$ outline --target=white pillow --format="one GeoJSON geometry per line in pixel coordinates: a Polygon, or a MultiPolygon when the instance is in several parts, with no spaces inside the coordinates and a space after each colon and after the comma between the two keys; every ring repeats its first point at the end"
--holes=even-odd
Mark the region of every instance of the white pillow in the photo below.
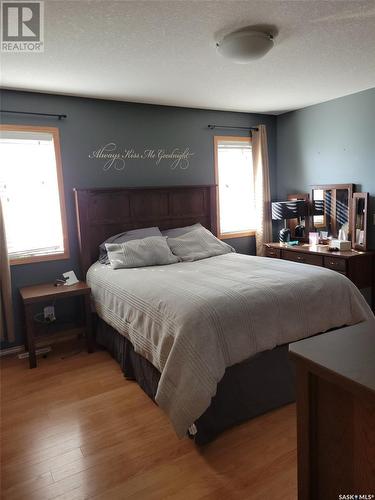
{"type": "Polygon", "coordinates": [[[166,237],[158,236],[154,236],[122,243],[105,243],[110,264],[113,269],[126,268],[132,268],[159,265],[173,264],[181,260],[172,253],[166,241],[166,237]]]}
{"type": "Polygon", "coordinates": [[[158,227],[150,227],[148,228],[144,228],[131,230],[114,235],[109,238],[102,243],[99,247],[99,261],[103,264],[110,264],[107,254],[107,251],[105,245],[111,243],[123,243],[134,240],[142,239],[147,237],[156,236],[163,236],[158,227]]]}
{"type": "Polygon", "coordinates": [[[203,227],[200,223],[196,223],[196,224],[189,226],[182,227],[164,230],[160,232],[162,235],[167,237],[174,238],[181,236],[198,228],[203,228],[203,227]]]}
{"type": "Polygon", "coordinates": [[[167,242],[174,255],[178,256],[183,261],[195,261],[236,251],[231,246],[218,239],[209,231],[202,226],[183,235],[173,238],[168,237],[167,242]]]}

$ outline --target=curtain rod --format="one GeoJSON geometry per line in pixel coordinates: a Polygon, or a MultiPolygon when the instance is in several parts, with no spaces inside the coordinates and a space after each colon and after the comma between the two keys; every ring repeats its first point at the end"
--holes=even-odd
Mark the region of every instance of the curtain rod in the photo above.
{"type": "Polygon", "coordinates": [[[258,131],[258,128],[256,127],[246,127],[234,126],[230,126],[216,125],[210,124],[209,123],[208,128],[212,130],[215,129],[238,129],[236,130],[258,131]]]}
{"type": "Polygon", "coordinates": [[[53,114],[49,113],[31,112],[26,112],[9,110],[5,110],[1,109],[0,112],[1,113],[18,114],[29,115],[42,116],[53,117],[57,117],[59,121],[60,120],[64,118],[68,118],[66,114],[53,114]]]}

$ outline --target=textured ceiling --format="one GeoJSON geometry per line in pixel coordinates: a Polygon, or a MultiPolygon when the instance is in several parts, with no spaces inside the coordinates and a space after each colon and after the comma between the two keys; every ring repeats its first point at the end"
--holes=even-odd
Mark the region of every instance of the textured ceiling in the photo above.
{"type": "Polygon", "coordinates": [[[38,54],[1,54],[1,83],[3,87],[169,105],[252,112],[277,113],[299,108],[363,90],[375,86],[375,1],[317,0],[243,0],[193,1],[186,0],[162,1],[50,1],[45,2],[45,52],[38,54]],[[247,65],[237,65],[223,58],[216,52],[215,43],[217,36],[242,27],[257,24],[275,25],[278,31],[273,49],[264,58],[247,65]]]}

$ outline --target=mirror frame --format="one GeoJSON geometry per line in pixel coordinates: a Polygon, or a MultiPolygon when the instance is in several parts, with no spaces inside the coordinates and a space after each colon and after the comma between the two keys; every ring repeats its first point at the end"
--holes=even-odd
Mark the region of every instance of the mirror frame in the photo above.
{"type": "Polygon", "coordinates": [[[351,221],[352,231],[352,235],[351,239],[352,243],[352,249],[358,250],[367,251],[367,234],[368,216],[369,192],[363,192],[361,193],[354,193],[352,201],[352,217],[351,221]],[[356,216],[357,200],[364,199],[364,244],[362,245],[357,244],[355,240],[356,236],[356,216]]]}
{"type": "MultiPolygon", "coordinates": [[[[330,190],[334,193],[334,197],[336,201],[336,190],[342,190],[346,189],[348,192],[348,221],[349,229],[348,240],[352,242],[352,233],[353,233],[352,229],[353,195],[355,188],[355,184],[333,184],[329,185],[316,185],[312,186],[311,199],[311,204],[313,207],[314,197],[314,190],[330,190]]],[[[311,219],[311,227],[314,228],[314,219],[312,214],[311,219]]]]}

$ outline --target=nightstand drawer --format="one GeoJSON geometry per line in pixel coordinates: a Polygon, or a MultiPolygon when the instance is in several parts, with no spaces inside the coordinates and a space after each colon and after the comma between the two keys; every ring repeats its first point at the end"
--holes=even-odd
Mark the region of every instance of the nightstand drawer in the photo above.
{"type": "Polygon", "coordinates": [[[283,259],[288,260],[318,266],[323,266],[323,257],[317,255],[313,255],[306,253],[289,251],[285,251],[284,253],[283,251],[283,259]]]}
{"type": "Polygon", "coordinates": [[[328,257],[324,257],[324,267],[334,270],[342,272],[346,272],[346,263],[345,259],[339,258],[330,257],[326,256],[328,257]]]}
{"type": "Polygon", "coordinates": [[[281,256],[281,250],[276,248],[266,247],[265,250],[265,256],[267,257],[276,258],[280,258],[281,256]]]}

